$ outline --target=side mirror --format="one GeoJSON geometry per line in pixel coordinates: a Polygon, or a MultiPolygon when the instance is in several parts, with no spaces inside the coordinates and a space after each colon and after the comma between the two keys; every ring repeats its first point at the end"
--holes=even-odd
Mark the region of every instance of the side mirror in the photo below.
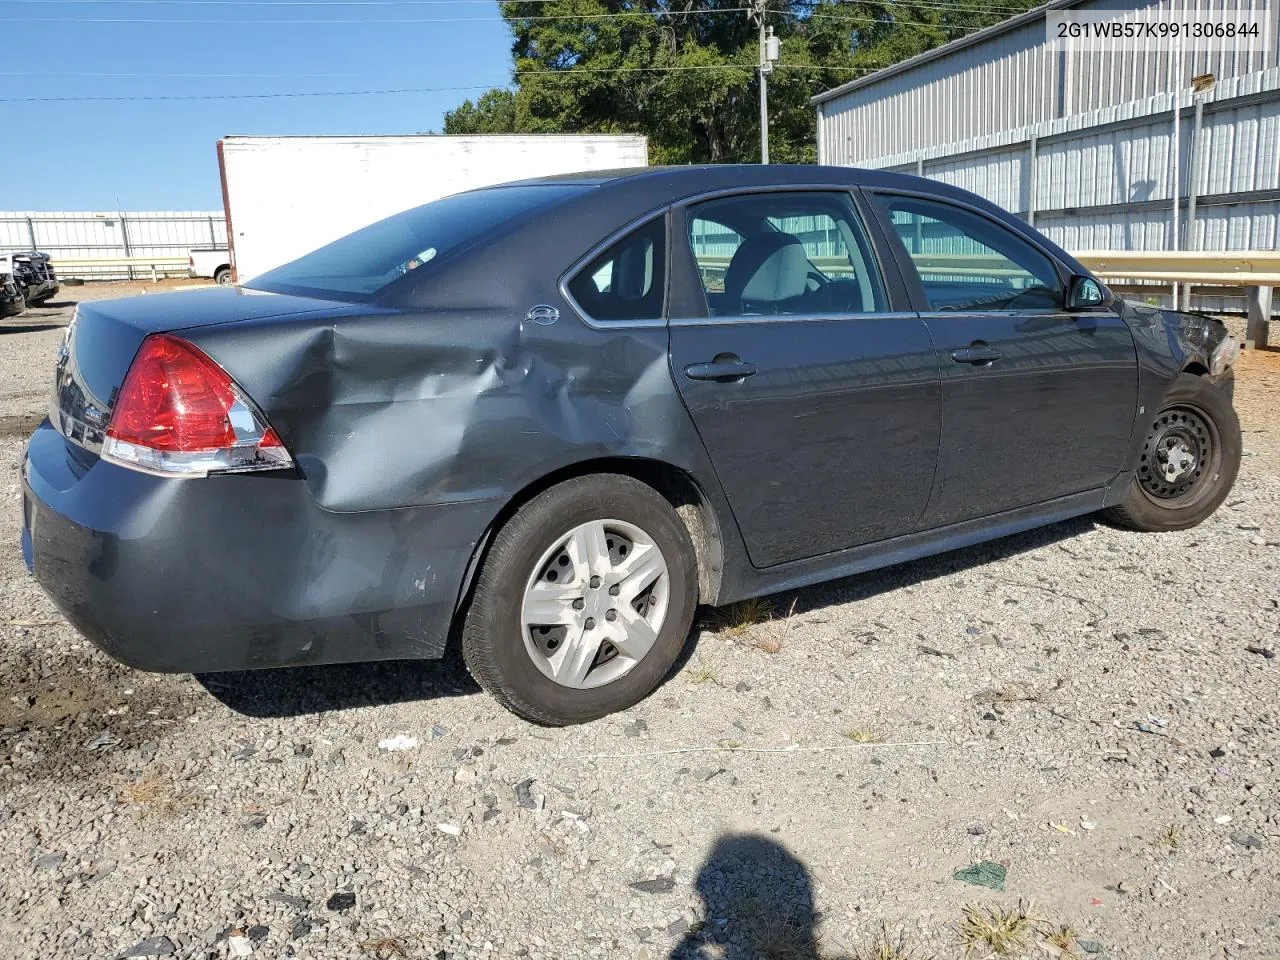
{"type": "Polygon", "coordinates": [[[1085,310],[1109,307],[1114,301],[1114,297],[1106,287],[1093,277],[1082,275],[1077,275],[1072,278],[1068,287],[1065,308],[1069,310],[1085,310]]]}

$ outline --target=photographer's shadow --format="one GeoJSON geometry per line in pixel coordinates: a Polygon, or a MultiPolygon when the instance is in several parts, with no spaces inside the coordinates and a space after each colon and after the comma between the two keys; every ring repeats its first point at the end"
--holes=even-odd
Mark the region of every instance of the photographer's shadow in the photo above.
{"type": "Polygon", "coordinates": [[[730,834],[719,838],[696,878],[695,886],[704,903],[705,923],[686,934],[669,955],[670,960],[703,960],[710,957],[744,960],[775,956],[796,960],[819,960],[813,892],[809,872],[802,862],[777,842],[756,834],[730,834]]]}

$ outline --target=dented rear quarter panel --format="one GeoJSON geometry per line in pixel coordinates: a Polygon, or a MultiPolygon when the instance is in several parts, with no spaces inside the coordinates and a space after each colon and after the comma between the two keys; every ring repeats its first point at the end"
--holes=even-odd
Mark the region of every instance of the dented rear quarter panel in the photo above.
{"type": "MultiPolygon", "coordinates": [[[[563,275],[610,234],[656,209],[650,193],[619,204],[589,204],[573,215],[544,218],[447,263],[380,303],[356,306],[347,314],[263,318],[186,330],[184,334],[232,374],[280,433],[317,505],[328,511],[351,513],[483,500],[490,508],[476,513],[479,544],[502,508],[528,488],[561,470],[602,458],[641,458],[679,467],[694,479],[714,516],[717,537],[732,520],[712,468],[671,376],[666,326],[593,326],[584,321],[558,289],[563,275]],[[561,317],[547,326],[526,320],[531,306],[554,305],[561,317]]],[[[745,557],[735,530],[732,557],[745,557]]]]}

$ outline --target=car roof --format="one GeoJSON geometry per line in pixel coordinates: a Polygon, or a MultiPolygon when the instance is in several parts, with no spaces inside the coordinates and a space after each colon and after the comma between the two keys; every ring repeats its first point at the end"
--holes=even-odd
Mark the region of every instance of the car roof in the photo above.
{"type": "Polygon", "coordinates": [[[873,186],[919,189],[919,179],[905,174],[851,167],[804,164],[697,164],[677,166],[652,166],[557,174],[517,181],[522,185],[545,184],[577,184],[590,187],[635,186],[648,181],[674,196],[739,186],[799,185],[843,183],[853,186],[873,186]]]}

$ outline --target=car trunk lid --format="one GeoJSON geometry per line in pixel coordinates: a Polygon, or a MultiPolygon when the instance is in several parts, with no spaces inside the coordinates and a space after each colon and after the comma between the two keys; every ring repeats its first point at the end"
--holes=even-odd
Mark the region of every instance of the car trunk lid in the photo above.
{"type": "Polygon", "coordinates": [[[64,436],[97,453],[100,448],[121,385],[144,338],[153,333],[180,333],[185,330],[219,324],[248,322],[280,317],[350,312],[353,304],[230,288],[221,288],[80,304],[67,329],[56,360],[54,387],[49,413],[51,422],[64,436]]]}

